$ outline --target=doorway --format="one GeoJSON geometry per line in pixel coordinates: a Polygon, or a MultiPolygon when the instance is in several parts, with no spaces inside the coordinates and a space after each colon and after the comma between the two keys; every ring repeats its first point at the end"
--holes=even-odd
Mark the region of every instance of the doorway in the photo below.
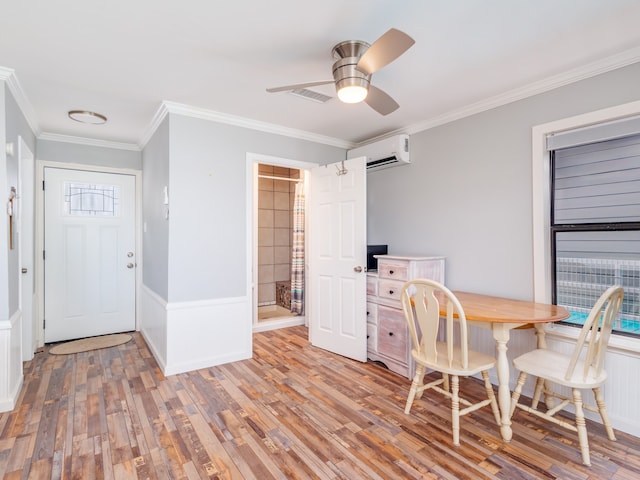
{"type": "Polygon", "coordinates": [[[305,170],[315,165],[292,160],[260,155],[250,154],[248,158],[251,175],[252,206],[250,215],[252,219],[252,292],[253,332],[306,324],[306,317],[304,291],[306,273],[304,253],[305,247],[304,235],[306,220],[304,215],[306,183],[305,170]],[[298,229],[294,232],[294,219],[298,229]],[[299,203],[295,207],[296,197],[299,203]]]}
{"type": "MultiPolygon", "coordinates": [[[[304,323],[304,301],[294,298],[296,290],[303,295],[304,281],[297,288],[292,269],[294,263],[296,236],[300,231],[295,229],[296,216],[295,212],[296,194],[304,198],[302,173],[299,169],[261,163],[258,165],[257,186],[257,231],[258,246],[257,321],[259,325],[273,322],[284,323],[304,323]]],[[[304,251],[302,247],[302,267],[304,267],[304,251]]]]}

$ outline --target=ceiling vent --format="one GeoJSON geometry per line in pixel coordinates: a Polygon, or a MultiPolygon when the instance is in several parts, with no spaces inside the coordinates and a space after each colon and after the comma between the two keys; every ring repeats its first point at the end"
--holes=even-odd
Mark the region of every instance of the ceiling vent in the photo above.
{"type": "Polygon", "coordinates": [[[347,151],[347,159],[366,156],[366,165],[367,171],[371,171],[403,165],[411,163],[410,157],[409,140],[409,135],[397,135],[373,142],[357,148],[347,151]]]}
{"type": "Polygon", "coordinates": [[[297,96],[319,103],[325,103],[334,97],[329,96],[307,89],[296,89],[288,92],[293,95],[297,96]]]}

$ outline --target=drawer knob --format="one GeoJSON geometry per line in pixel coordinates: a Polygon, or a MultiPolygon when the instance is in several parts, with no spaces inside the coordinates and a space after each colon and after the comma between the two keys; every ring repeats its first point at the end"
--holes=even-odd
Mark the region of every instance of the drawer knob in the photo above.
{"type": "Polygon", "coordinates": [[[389,332],[389,336],[393,336],[394,335],[393,332],[389,332]]]}
{"type": "Polygon", "coordinates": [[[394,274],[394,270],[389,270],[389,274],[392,275],[394,274]]]}
{"type": "Polygon", "coordinates": [[[394,294],[394,291],[393,290],[389,290],[389,294],[392,295],[394,294]]]}

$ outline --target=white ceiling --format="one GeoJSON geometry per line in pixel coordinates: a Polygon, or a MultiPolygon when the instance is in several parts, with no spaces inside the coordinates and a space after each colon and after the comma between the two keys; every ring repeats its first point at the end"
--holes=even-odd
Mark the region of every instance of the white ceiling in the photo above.
{"type": "MultiPolygon", "coordinates": [[[[640,0],[316,0],[236,0],[232,2],[205,0],[26,0],[14,1],[2,0],[0,19],[0,66],[13,70],[29,118],[39,135],[65,135],[139,145],[148,133],[153,118],[164,100],[232,117],[240,117],[336,139],[336,143],[356,143],[394,130],[415,131],[441,122],[640,60],[640,0]],[[385,118],[364,104],[346,105],[334,98],[323,105],[285,93],[267,93],[264,88],[331,78],[331,48],[342,40],[357,39],[371,43],[393,26],[414,37],[417,43],[398,59],[373,75],[372,83],[392,96],[401,107],[385,118]],[[68,109],[93,110],[110,118],[105,126],[84,125],[66,118],[68,109]]],[[[316,90],[336,97],[332,86],[316,90]]]]}

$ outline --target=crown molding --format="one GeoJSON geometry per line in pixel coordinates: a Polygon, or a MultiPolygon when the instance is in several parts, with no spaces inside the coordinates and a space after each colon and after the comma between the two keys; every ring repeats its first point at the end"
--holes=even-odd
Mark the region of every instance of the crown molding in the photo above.
{"type": "Polygon", "coordinates": [[[141,151],[147,144],[162,122],[169,112],[165,104],[167,102],[163,102],[158,109],[154,115],[152,119],[141,138],[139,142],[139,147],[141,151]]]}
{"type": "Polygon", "coordinates": [[[623,67],[640,62],[640,47],[636,47],[603,59],[521,87],[503,93],[446,113],[407,127],[391,133],[402,133],[413,134],[501,106],[542,93],[623,67]]]}
{"type": "Polygon", "coordinates": [[[44,132],[38,135],[38,140],[52,141],[76,144],[82,145],[99,147],[116,149],[134,151],[140,151],[140,145],[134,144],[89,138],[58,134],[44,132]]]}
{"type": "Polygon", "coordinates": [[[0,66],[0,80],[5,81],[17,104],[32,131],[36,137],[41,133],[34,108],[28,99],[18,80],[14,70],[12,69],[0,66]]]}
{"type": "Polygon", "coordinates": [[[328,145],[346,149],[353,147],[354,143],[340,139],[316,134],[309,132],[285,127],[278,125],[224,113],[212,111],[206,109],[168,101],[164,101],[154,116],[147,131],[140,143],[141,147],[144,147],[160,124],[169,113],[181,115],[249,129],[271,133],[328,145]]]}

